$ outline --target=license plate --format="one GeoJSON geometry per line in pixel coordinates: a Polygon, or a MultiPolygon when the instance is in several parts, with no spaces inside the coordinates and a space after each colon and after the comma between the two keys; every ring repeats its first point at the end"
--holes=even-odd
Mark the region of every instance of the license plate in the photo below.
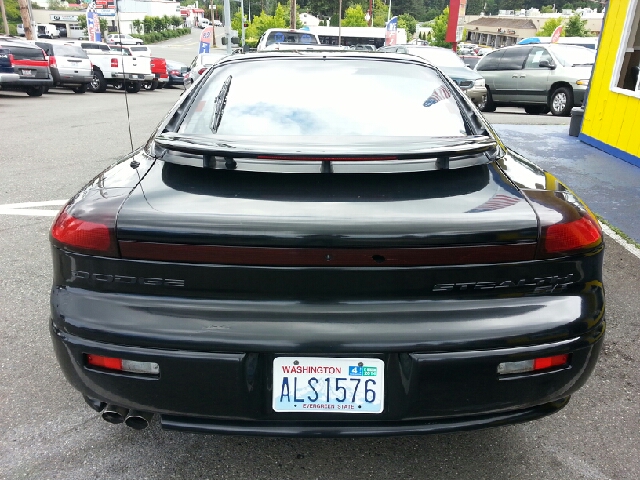
{"type": "Polygon", "coordinates": [[[22,71],[22,75],[27,76],[33,76],[33,70],[23,69],[22,71]]]}
{"type": "Polygon", "coordinates": [[[276,357],[273,364],[273,389],[272,406],[275,412],[283,412],[380,413],[384,407],[384,362],[378,359],[364,358],[281,357],[276,357]]]}
{"type": "Polygon", "coordinates": [[[136,77],[139,79],[144,79],[144,75],[137,75],[136,77]]]}

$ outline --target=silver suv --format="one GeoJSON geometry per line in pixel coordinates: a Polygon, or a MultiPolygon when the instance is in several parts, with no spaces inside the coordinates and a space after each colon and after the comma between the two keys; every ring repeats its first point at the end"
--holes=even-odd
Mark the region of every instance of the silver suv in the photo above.
{"type": "Polygon", "coordinates": [[[506,47],[487,54],[477,65],[475,70],[486,79],[487,100],[482,110],[486,112],[495,111],[496,106],[523,106],[528,114],[544,114],[550,111],[555,116],[569,116],[573,106],[582,104],[591,74],[592,67],[595,61],[595,51],[579,46],[555,44],[537,44],[506,47]]]}

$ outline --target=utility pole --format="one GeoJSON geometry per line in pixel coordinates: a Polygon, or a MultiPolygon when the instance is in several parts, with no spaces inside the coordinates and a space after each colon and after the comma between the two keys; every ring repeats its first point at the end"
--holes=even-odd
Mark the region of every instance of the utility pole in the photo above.
{"type": "Polygon", "coordinates": [[[216,40],[216,28],[214,24],[215,16],[215,10],[216,6],[213,4],[213,0],[211,0],[210,9],[211,16],[212,22],[212,30],[213,28],[212,37],[212,45],[215,49],[217,47],[216,40]]]}
{"type": "Polygon", "coordinates": [[[224,27],[226,42],[226,51],[229,56],[232,50],[231,39],[231,21],[230,4],[230,0],[224,0],[224,27]]]}
{"type": "Polygon", "coordinates": [[[6,35],[9,35],[9,29],[6,14],[4,2],[4,0],[0,0],[0,8],[2,16],[4,31],[6,35]]]}
{"type": "Polygon", "coordinates": [[[19,7],[25,33],[25,38],[28,40],[36,40],[32,27],[32,23],[29,6],[26,0],[18,0],[19,7]]]}
{"type": "Polygon", "coordinates": [[[240,0],[241,6],[241,46],[244,47],[245,41],[245,22],[244,5],[243,0],[240,0]]]}
{"type": "Polygon", "coordinates": [[[369,25],[367,26],[372,27],[373,25],[373,0],[369,0],[369,25]]]}
{"type": "Polygon", "coordinates": [[[342,4],[342,0],[339,0],[339,13],[338,11],[339,19],[339,31],[338,46],[341,46],[341,22],[342,4]]]}
{"type": "Polygon", "coordinates": [[[297,22],[296,19],[297,19],[296,12],[296,0],[290,0],[291,5],[290,16],[290,28],[295,30],[297,22]]]}

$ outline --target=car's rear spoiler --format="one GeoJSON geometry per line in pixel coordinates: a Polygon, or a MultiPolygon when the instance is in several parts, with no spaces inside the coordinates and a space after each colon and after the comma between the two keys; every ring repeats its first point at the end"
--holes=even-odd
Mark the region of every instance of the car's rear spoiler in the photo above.
{"type": "Polygon", "coordinates": [[[205,168],[222,168],[236,170],[310,173],[319,171],[341,173],[370,172],[375,173],[436,170],[460,168],[488,163],[495,158],[499,149],[495,140],[487,136],[433,137],[365,137],[361,136],[329,137],[305,137],[304,143],[292,142],[292,137],[257,137],[241,136],[217,137],[162,133],[147,145],[147,153],[166,162],[205,168]]]}

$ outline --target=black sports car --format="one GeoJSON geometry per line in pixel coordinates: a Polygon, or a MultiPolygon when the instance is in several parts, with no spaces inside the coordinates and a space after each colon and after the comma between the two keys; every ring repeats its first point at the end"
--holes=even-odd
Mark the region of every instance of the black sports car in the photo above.
{"type": "Polygon", "coordinates": [[[212,67],[182,96],[144,147],[98,175],[62,209],[51,229],[54,275],[51,296],[51,333],[56,354],[67,379],[106,420],[143,429],[155,413],[164,428],[227,434],[334,436],[414,434],[486,427],[526,421],[557,412],[586,381],[595,366],[604,336],[603,241],[599,223],[578,198],[556,178],[506,148],[461,91],[437,69],[418,58],[388,54],[345,52],[230,55],[212,67]]]}

